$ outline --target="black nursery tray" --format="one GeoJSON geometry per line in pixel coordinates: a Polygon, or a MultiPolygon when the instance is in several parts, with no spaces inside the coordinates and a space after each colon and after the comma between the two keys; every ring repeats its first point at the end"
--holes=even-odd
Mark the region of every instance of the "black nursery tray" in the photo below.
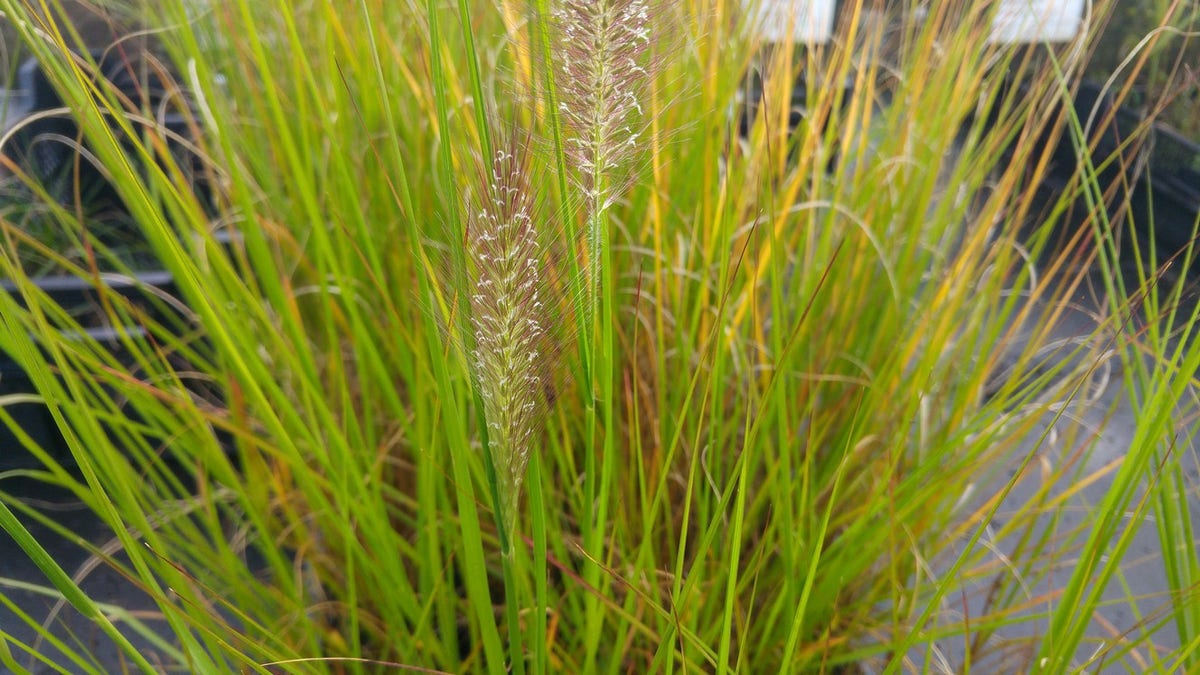
{"type": "MultiPolygon", "coordinates": [[[[1152,234],[1168,257],[1192,241],[1200,214],[1200,144],[1191,141],[1168,126],[1152,122],[1144,142],[1133,144],[1126,142],[1149,123],[1131,108],[1114,105],[1112,96],[1098,83],[1085,81],[1077,88],[1073,104],[1075,116],[1087,127],[1092,167],[1103,167],[1098,177],[1102,187],[1128,183],[1133,223],[1147,235],[1152,234]]],[[[1053,164],[1044,189],[1062,188],[1077,171],[1080,157],[1070,133],[1063,132],[1053,150],[1053,164]]],[[[742,91],[743,114],[739,116],[739,134],[746,136],[761,97],[761,83],[752,77],[742,91]]],[[[806,85],[802,80],[794,89],[789,124],[792,130],[798,129],[804,118],[806,85]]],[[[841,83],[848,99],[853,82],[841,83]]],[[[1120,210],[1114,205],[1112,217],[1120,210]]],[[[1012,82],[1002,86],[1022,86],[1012,82]]]]}
{"type": "MultiPolygon", "coordinates": [[[[135,324],[123,325],[119,329],[105,323],[98,309],[98,291],[93,281],[73,276],[49,276],[34,280],[37,287],[49,296],[51,300],[76,316],[81,329],[73,335],[81,339],[92,339],[100,343],[120,360],[125,361],[126,351],[120,335],[138,339],[146,335],[145,329],[135,324]]],[[[105,276],[102,282],[108,289],[129,299],[144,310],[147,316],[159,320],[165,320],[171,311],[162,296],[176,297],[177,291],[172,275],[164,271],[143,272],[132,277],[105,276]]],[[[62,434],[46,406],[41,403],[29,401],[8,404],[3,407],[21,430],[30,436],[34,443],[52,455],[64,458],[69,454],[62,434]]],[[[37,396],[37,390],[29,376],[9,354],[0,350],[0,399],[15,395],[37,396]]],[[[35,464],[33,458],[23,447],[17,435],[8,425],[0,424],[0,471],[18,468],[32,468],[35,464]]],[[[13,281],[0,281],[0,290],[14,296],[23,305],[23,300],[13,281]]]]}
{"type": "MultiPolygon", "coordinates": [[[[1189,140],[1168,126],[1152,122],[1140,145],[1126,142],[1148,124],[1143,117],[1129,108],[1116,106],[1100,84],[1086,81],[1078,88],[1074,103],[1074,112],[1082,122],[1093,121],[1093,126],[1088,135],[1091,145],[1090,160],[1095,167],[1107,164],[1099,176],[1102,187],[1131,182],[1129,195],[1133,224],[1146,235],[1152,235],[1168,256],[1186,246],[1193,237],[1200,214],[1200,145],[1189,140]]],[[[1079,156],[1070,136],[1065,133],[1054,151],[1055,164],[1052,171],[1063,181],[1077,169],[1079,156]]]]}
{"type": "MultiPolygon", "coordinates": [[[[3,113],[3,128],[11,131],[6,145],[0,151],[41,184],[52,199],[72,208],[76,194],[84,195],[81,202],[89,212],[126,213],[125,205],[101,172],[89,164],[79,164],[76,145],[60,140],[78,138],[80,129],[37,60],[28,60],[18,70],[14,90],[0,90],[0,109],[3,113]],[[34,113],[58,111],[42,118],[30,118],[34,113]]],[[[120,360],[130,359],[121,336],[138,339],[146,334],[137,318],[115,327],[100,309],[100,290],[124,296],[143,313],[138,316],[170,326],[185,324],[177,286],[170,273],[153,269],[131,275],[105,274],[96,279],[70,275],[38,277],[32,282],[54,302],[69,312],[77,324],[64,332],[65,336],[96,340],[120,360]]],[[[143,78],[133,63],[126,61],[119,50],[90,55],[98,67],[97,73],[131,100],[155,103],[162,102],[172,89],[158,77],[143,78]]],[[[52,455],[66,456],[64,438],[44,404],[21,402],[4,406],[18,427],[52,455]]],[[[194,154],[183,141],[192,135],[187,116],[178,111],[165,114],[158,119],[180,166],[194,169],[195,191],[205,208],[210,207],[208,188],[194,154]]],[[[37,388],[10,355],[0,351],[0,398],[9,395],[34,395],[37,388]]],[[[9,426],[0,423],[0,469],[31,466],[33,461],[9,426]]],[[[25,303],[17,287],[10,281],[0,279],[0,290],[25,303]]],[[[112,234],[123,240],[140,241],[141,234],[131,227],[112,234]]],[[[218,235],[218,241],[228,246],[230,236],[218,235]]],[[[152,268],[160,263],[151,259],[140,263],[152,268]]]]}

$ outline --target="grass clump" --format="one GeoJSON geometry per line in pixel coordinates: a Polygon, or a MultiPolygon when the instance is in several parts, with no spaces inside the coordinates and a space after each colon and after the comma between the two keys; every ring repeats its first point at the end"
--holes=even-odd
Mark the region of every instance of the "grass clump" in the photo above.
{"type": "MultiPolygon", "coordinates": [[[[87,77],[88,61],[65,56],[72,39],[20,0],[0,0],[0,7],[53,77],[141,235],[177,281],[184,316],[138,312],[117,294],[100,294],[115,325],[138,325],[146,339],[125,339],[132,366],[95,339],[79,339],[23,268],[11,237],[0,259],[20,298],[0,296],[0,347],[30,375],[66,437],[76,469],[30,446],[44,466],[32,475],[70,490],[114,530],[121,553],[95,552],[155,600],[168,641],[144,648],[145,621],[101,611],[24,529],[36,508],[3,494],[0,520],[59,592],[147,672],[378,672],[407,667],[449,672],[818,672],[985,669],[999,657],[1016,669],[1085,670],[1100,662],[1188,667],[1195,649],[1193,531],[1179,500],[1191,492],[1176,431],[1190,413],[1182,407],[1199,364],[1179,345],[1196,321],[1180,312],[1184,282],[1170,283],[1151,256],[1134,255],[1132,283],[1117,274],[1131,265],[1088,162],[1059,194],[1038,193],[1051,167],[1047,137],[1085,145],[1084,127],[1062,104],[1089,37],[1043,56],[1053,69],[987,41],[993,2],[941,3],[921,16],[878,14],[875,3],[848,3],[833,45],[758,45],[732,3],[508,3],[164,2],[142,7],[167,49],[213,195],[202,205],[161,137],[129,132],[140,111],[87,77]],[[1177,648],[1157,650],[1154,630],[1098,638],[1088,632],[1139,522],[1121,519],[1129,510],[1158,517],[1171,596],[1140,627],[1170,624],[1177,648]],[[1114,362],[1125,368],[1138,442],[1120,465],[1086,469],[1097,440],[1070,419],[1114,362]],[[1099,270],[1112,302],[1089,335],[1066,342],[1055,333],[1091,269],[1099,270]],[[1113,477],[1087,528],[1065,526],[1073,481],[1089,484],[1113,477]],[[1087,205],[1089,228],[1058,229],[1075,202],[1087,205]],[[1016,507],[1004,498],[1031,478],[1039,487],[1016,507]],[[1048,423],[1076,443],[1067,453],[1049,441],[1048,423]],[[1046,639],[1012,637],[1020,626],[1049,626],[1046,639]],[[1078,561],[1066,581],[1047,572],[1068,557],[1078,561]],[[740,91],[757,79],[763,95],[750,107],[740,91]],[[791,109],[796,87],[806,87],[803,116],[791,109]]],[[[59,659],[19,642],[0,653],[6,665],[59,659]]],[[[62,660],[99,672],[83,648],[61,643],[62,660]]]]}

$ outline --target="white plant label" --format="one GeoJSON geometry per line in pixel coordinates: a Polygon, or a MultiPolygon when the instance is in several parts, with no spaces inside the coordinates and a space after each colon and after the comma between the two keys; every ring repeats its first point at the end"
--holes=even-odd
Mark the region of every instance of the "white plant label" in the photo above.
{"type": "Polygon", "coordinates": [[[744,4],[751,8],[750,25],[763,41],[777,43],[793,41],[797,43],[818,44],[831,40],[834,22],[834,0],[744,0],[744,4]]]}
{"type": "Polygon", "coordinates": [[[1082,24],[1085,0],[1000,0],[992,28],[991,41],[1005,43],[1057,42],[1071,41],[1079,32],[1082,24]]]}

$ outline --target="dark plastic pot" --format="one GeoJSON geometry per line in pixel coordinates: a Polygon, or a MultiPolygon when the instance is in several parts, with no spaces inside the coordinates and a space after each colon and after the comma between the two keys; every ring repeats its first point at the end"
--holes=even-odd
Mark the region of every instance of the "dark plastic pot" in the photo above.
{"type": "MultiPolygon", "coordinates": [[[[1121,190],[1129,199],[1133,222],[1143,236],[1153,236],[1165,257],[1172,255],[1190,242],[1200,214],[1200,145],[1190,141],[1172,129],[1160,124],[1153,124],[1145,131],[1146,120],[1135,111],[1115,105],[1099,83],[1085,82],[1079,86],[1074,103],[1074,112],[1083,123],[1093,122],[1088,134],[1090,145],[1090,161],[1093,167],[1107,166],[1099,173],[1100,186],[1106,190],[1121,190]],[[1126,142],[1142,130],[1147,132],[1140,143],[1133,144],[1126,142]]],[[[1054,160],[1051,181],[1063,184],[1079,169],[1080,156],[1069,134],[1064,133],[1053,152],[1054,160]]],[[[1109,216],[1119,218],[1123,199],[1116,199],[1109,216]]]]}
{"type": "MultiPolygon", "coordinates": [[[[90,281],[71,276],[51,276],[36,280],[36,285],[56,303],[71,312],[81,326],[81,339],[94,339],[113,353],[119,361],[132,363],[132,359],[125,358],[126,351],[120,338],[121,333],[136,340],[147,334],[142,327],[134,325],[122,326],[121,331],[105,325],[98,310],[98,290],[90,281]]],[[[108,289],[129,299],[144,310],[149,317],[162,321],[182,318],[162,300],[163,295],[176,296],[177,292],[173,278],[166,272],[145,272],[130,278],[109,278],[103,282],[108,289]]],[[[46,406],[36,402],[22,402],[4,406],[17,426],[45,451],[60,459],[69,460],[70,455],[62,434],[46,406]]],[[[36,388],[28,375],[11,355],[0,350],[0,398],[16,395],[37,395],[36,388]]],[[[32,468],[35,464],[34,458],[24,449],[17,435],[8,425],[0,424],[0,470],[19,468],[32,468]]],[[[11,281],[2,281],[0,290],[20,299],[19,293],[11,281]]]]}
{"type": "MultiPolygon", "coordinates": [[[[1099,174],[1100,187],[1126,190],[1134,222],[1146,236],[1152,233],[1164,255],[1170,256],[1190,242],[1200,216],[1200,145],[1187,139],[1172,129],[1160,124],[1151,124],[1146,140],[1139,144],[1126,143],[1147,124],[1143,117],[1131,109],[1114,105],[1112,96],[1103,92],[1101,84],[1084,81],[1079,87],[1073,104],[1075,116],[1085,125],[1090,147],[1090,160],[1093,167],[1103,167],[1099,174]]],[[[1054,190],[1063,188],[1079,168],[1080,157],[1070,134],[1064,130],[1053,149],[1053,164],[1043,189],[1054,190]]],[[[739,134],[746,135],[761,96],[760,82],[752,78],[744,88],[744,113],[740,118],[739,134]]],[[[806,86],[801,82],[795,86],[789,123],[793,130],[804,120],[806,86]]],[[[1109,216],[1120,217],[1122,199],[1115,199],[1109,216]]],[[[848,100],[852,83],[844,84],[848,100]]],[[[1051,142],[1047,136],[1042,143],[1051,142]]]]}
{"type": "MultiPolygon", "coordinates": [[[[743,109],[738,121],[739,125],[738,130],[740,136],[746,136],[756,116],[759,105],[763,95],[762,84],[760,77],[754,76],[746,84],[742,90],[743,109]]],[[[788,125],[790,130],[795,130],[801,125],[807,114],[807,103],[808,85],[802,78],[793,88],[789,109],[788,125]]],[[[853,86],[851,82],[847,81],[840,84],[824,85],[822,86],[840,86],[843,94],[841,101],[843,106],[849,102],[853,86]]]]}
{"type": "Polygon", "coordinates": [[[1176,251],[1187,245],[1191,240],[1200,215],[1200,145],[1188,140],[1170,128],[1159,126],[1154,129],[1153,145],[1150,151],[1146,184],[1152,194],[1155,235],[1170,253],[1176,251]]]}
{"type": "MultiPolygon", "coordinates": [[[[31,59],[22,64],[17,73],[16,88],[5,93],[5,117],[15,129],[1,152],[45,187],[50,196],[68,206],[74,204],[77,180],[81,200],[89,212],[109,210],[127,210],[99,168],[82,158],[76,143],[82,140],[80,128],[38,61],[31,59]],[[29,118],[36,113],[44,115],[35,119],[29,118]]],[[[157,76],[139,77],[138,72],[141,66],[122,57],[120,50],[91,54],[101,75],[126,97],[150,110],[159,110],[172,90],[157,76]]],[[[207,203],[207,189],[203,184],[204,172],[195,156],[182,140],[190,137],[188,117],[180,112],[168,112],[158,116],[155,122],[180,166],[192,174],[198,195],[207,203]]],[[[115,122],[111,125],[115,135],[121,137],[121,131],[115,122]]]]}
{"type": "MultiPolygon", "coordinates": [[[[15,89],[5,92],[6,119],[16,126],[2,153],[44,186],[51,197],[69,207],[75,203],[77,180],[84,213],[127,214],[127,209],[100,170],[81,158],[74,140],[80,138],[80,129],[37,60],[28,60],[19,69],[15,89]],[[29,117],[37,113],[48,113],[33,120],[29,117]]],[[[121,361],[127,361],[121,335],[137,338],[146,334],[142,326],[124,325],[119,331],[107,324],[99,308],[97,283],[129,299],[154,320],[183,325],[181,309],[164,299],[179,297],[173,277],[163,270],[149,270],[127,278],[108,274],[98,281],[71,276],[47,276],[35,280],[36,285],[56,303],[75,316],[84,337],[99,341],[121,361]]],[[[139,77],[137,65],[124,59],[119,49],[92,55],[100,74],[131,100],[145,102],[156,109],[171,89],[157,77],[139,77]]],[[[4,407],[17,426],[44,450],[63,459],[69,457],[63,436],[44,404],[23,402],[4,407]]],[[[199,167],[182,140],[190,137],[187,116],[176,113],[161,116],[157,123],[165,128],[169,147],[185,170],[199,167]]],[[[12,356],[0,351],[0,396],[36,394],[36,388],[12,356]]],[[[0,423],[0,470],[34,466],[34,460],[8,426],[0,423]]],[[[125,241],[136,241],[140,233],[125,225],[106,235],[125,241]]],[[[203,171],[194,171],[197,196],[208,206],[208,190],[202,181],[203,171]]],[[[21,299],[15,286],[10,281],[0,281],[0,290],[21,299]]]]}

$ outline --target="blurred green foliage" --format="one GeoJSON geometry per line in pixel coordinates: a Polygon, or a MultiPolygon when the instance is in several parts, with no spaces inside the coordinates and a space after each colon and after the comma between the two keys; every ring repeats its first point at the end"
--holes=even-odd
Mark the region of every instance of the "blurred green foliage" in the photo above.
{"type": "Polygon", "coordinates": [[[1121,65],[1145,43],[1147,65],[1134,79],[1129,104],[1145,112],[1150,112],[1161,103],[1165,105],[1160,117],[1161,121],[1179,130],[1194,141],[1200,142],[1200,2],[1193,0],[1182,2],[1167,0],[1145,0],[1118,3],[1106,24],[1086,71],[1087,78],[1104,82],[1120,69],[1116,81],[1119,85],[1126,81],[1121,65]]]}

